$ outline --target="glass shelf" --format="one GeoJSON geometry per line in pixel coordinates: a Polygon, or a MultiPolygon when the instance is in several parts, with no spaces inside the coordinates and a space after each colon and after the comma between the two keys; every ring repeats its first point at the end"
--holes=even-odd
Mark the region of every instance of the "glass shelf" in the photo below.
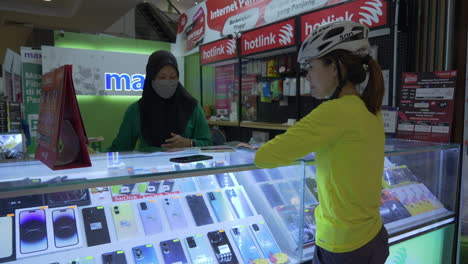
{"type": "MultiPolygon", "coordinates": [[[[92,155],[92,167],[66,170],[53,171],[37,160],[6,162],[0,163],[0,198],[55,192],[88,188],[157,180],[173,179],[180,178],[229,172],[243,171],[257,169],[254,163],[255,151],[236,149],[231,152],[202,152],[196,148],[175,152],[137,153],[120,153],[118,157],[107,155],[113,153],[92,155]],[[213,159],[197,162],[182,164],[170,162],[171,158],[190,155],[201,154],[212,156],[213,159]]],[[[448,144],[444,145],[433,143],[387,139],[386,144],[386,156],[405,154],[428,152],[444,149],[460,148],[455,144],[448,144]]],[[[310,154],[302,159],[309,164],[313,164],[314,154],[310,154]]]]}

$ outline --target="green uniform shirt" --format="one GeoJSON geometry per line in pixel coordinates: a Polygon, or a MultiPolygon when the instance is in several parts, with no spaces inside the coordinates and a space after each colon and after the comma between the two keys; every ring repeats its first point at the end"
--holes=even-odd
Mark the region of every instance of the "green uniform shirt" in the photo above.
{"type": "MultiPolygon", "coordinates": [[[[129,106],[125,113],[124,117],[117,136],[113,141],[107,151],[111,152],[120,151],[133,151],[138,141],[137,150],[144,152],[155,152],[163,149],[159,147],[153,147],[147,144],[141,133],[140,118],[140,107],[139,107],[138,101],[129,106]]],[[[193,140],[195,146],[204,146],[211,145],[211,136],[209,128],[201,106],[197,104],[188,122],[184,132],[181,136],[188,138],[193,140]]]]}
{"type": "Polygon", "coordinates": [[[285,133],[274,138],[259,149],[255,157],[255,163],[258,167],[271,168],[288,164],[312,152],[316,152],[317,178],[318,195],[320,203],[315,212],[316,224],[316,244],[329,251],[337,253],[352,251],[364,245],[377,235],[382,225],[379,209],[383,168],[385,139],[384,134],[383,122],[380,112],[377,117],[368,111],[363,101],[358,96],[345,96],[338,99],[329,101],[322,104],[293,126],[285,133]]]}

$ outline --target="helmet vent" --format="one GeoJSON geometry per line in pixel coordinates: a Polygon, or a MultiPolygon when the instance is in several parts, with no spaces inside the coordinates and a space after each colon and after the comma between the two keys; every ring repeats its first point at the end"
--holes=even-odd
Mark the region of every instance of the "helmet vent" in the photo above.
{"type": "Polygon", "coordinates": [[[323,44],[318,47],[318,51],[320,52],[329,45],[331,44],[331,41],[330,41],[328,42],[327,42],[323,44]]]}
{"type": "Polygon", "coordinates": [[[344,29],[344,27],[338,27],[336,28],[335,28],[327,32],[328,33],[324,36],[323,40],[327,40],[328,39],[336,36],[342,33],[343,33],[344,29]]]}

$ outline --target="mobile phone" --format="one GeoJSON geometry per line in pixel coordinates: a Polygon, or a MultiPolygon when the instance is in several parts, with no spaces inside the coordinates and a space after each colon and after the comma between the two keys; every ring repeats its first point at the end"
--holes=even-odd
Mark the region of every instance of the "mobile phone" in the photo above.
{"type": "Polygon", "coordinates": [[[266,199],[269,203],[272,208],[278,206],[284,205],[285,204],[273,185],[274,184],[269,183],[265,183],[261,185],[260,186],[261,190],[262,190],[264,195],[266,199]]]}
{"type": "Polygon", "coordinates": [[[183,229],[187,227],[187,222],[178,196],[173,196],[175,197],[171,197],[165,198],[163,200],[163,206],[171,228],[173,230],[183,229]]]}
{"type": "Polygon", "coordinates": [[[243,191],[232,189],[227,189],[226,191],[226,195],[232,206],[233,207],[237,217],[241,219],[246,217],[253,216],[253,213],[247,201],[242,192],[243,191]]]}
{"type": "Polygon", "coordinates": [[[2,239],[0,241],[0,259],[4,259],[7,258],[12,257],[14,253],[13,248],[14,250],[14,218],[10,216],[6,216],[4,217],[0,217],[0,231],[2,239]]]}
{"type": "Polygon", "coordinates": [[[208,209],[203,198],[202,194],[198,194],[194,195],[187,195],[186,198],[188,204],[191,211],[193,217],[197,226],[208,225],[206,224],[211,224],[213,223],[213,219],[212,219],[208,209]]]}
{"type": "Polygon", "coordinates": [[[197,190],[195,184],[193,180],[193,178],[181,178],[176,181],[176,185],[177,184],[180,191],[185,193],[188,192],[194,192],[197,190]]]}
{"type": "Polygon", "coordinates": [[[234,217],[230,210],[228,205],[221,192],[220,191],[216,191],[214,192],[209,192],[207,193],[208,197],[208,199],[212,208],[215,213],[218,222],[230,221],[234,220],[234,217]]]}
{"type": "Polygon", "coordinates": [[[270,230],[265,222],[261,222],[259,223],[251,224],[250,227],[253,234],[263,254],[266,258],[270,258],[272,256],[277,253],[280,253],[281,251],[276,242],[270,230]]]}
{"type": "MultiPolygon", "coordinates": [[[[303,196],[304,194],[304,204],[310,205],[313,204],[317,204],[317,201],[313,196],[311,192],[310,190],[309,192],[309,188],[305,188],[304,186],[304,191],[303,196]]],[[[296,190],[300,190],[300,183],[297,179],[296,181],[292,181],[290,182],[296,190]]]]}
{"type": "Polygon", "coordinates": [[[222,188],[229,187],[233,187],[234,185],[234,183],[231,177],[228,173],[223,173],[221,174],[216,174],[216,178],[220,187],[222,188]]]}
{"type": "Polygon", "coordinates": [[[278,182],[274,184],[276,185],[276,189],[278,190],[286,204],[299,205],[300,201],[299,194],[299,192],[293,189],[291,185],[287,182],[278,182]]]}
{"type": "Polygon", "coordinates": [[[208,232],[208,237],[211,245],[215,253],[215,255],[219,263],[233,264],[237,264],[239,263],[234,252],[232,247],[224,230],[220,230],[216,231],[208,232]]]}
{"type": "Polygon", "coordinates": [[[200,176],[196,177],[196,179],[198,182],[200,190],[211,190],[219,188],[213,175],[208,175],[206,176],[200,176]]]}
{"type": "Polygon", "coordinates": [[[188,237],[185,240],[188,250],[190,258],[193,264],[217,264],[217,262],[213,256],[212,250],[208,244],[207,238],[200,234],[188,237]]]}
{"type": "Polygon", "coordinates": [[[125,240],[137,237],[138,235],[138,230],[134,219],[132,207],[129,202],[124,204],[116,205],[112,206],[112,213],[118,240],[125,240]]]}
{"type": "Polygon", "coordinates": [[[212,156],[204,155],[189,155],[191,156],[186,156],[173,158],[169,159],[171,162],[182,163],[188,163],[197,161],[208,160],[213,158],[212,156]]]}
{"type": "Polygon", "coordinates": [[[185,255],[181,244],[179,239],[175,239],[173,240],[168,240],[160,242],[160,246],[164,260],[166,264],[175,264],[173,263],[181,264],[185,264],[187,263],[187,259],[185,255]]]}
{"type": "Polygon", "coordinates": [[[231,233],[238,248],[241,253],[244,263],[254,263],[254,261],[258,259],[262,259],[263,257],[260,252],[252,238],[247,227],[245,226],[239,226],[231,229],[231,233]]]}
{"type": "Polygon", "coordinates": [[[87,256],[89,257],[84,257],[73,259],[75,260],[71,260],[67,263],[72,264],[95,264],[95,260],[93,256],[87,256]]]}
{"type": "Polygon", "coordinates": [[[132,248],[133,255],[135,262],[135,264],[158,264],[158,262],[157,258],[153,244],[148,244],[139,246],[132,248]]]}
{"type": "Polygon", "coordinates": [[[159,185],[160,187],[160,182],[158,181],[151,181],[150,183],[149,181],[147,188],[145,192],[148,193],[157,193],[158,191],[159,185]]]}
{"type": "Polygon", "coordinates": [[[174,181],[172,180],[165,180],[162,185],[162,189],[161,192],[172,192],[174,185],[174,181]]]}
{"type": "Polygon", "coordinates": [[[260,182],[265,182],[270,180],[268,176],[267,175],[264,170],[260,169],[258,170],[254,170],[250,172],[253,174],[254,178],[257,183],[260,182]]]}
{"type": "Polygon", "coordinates": [[[314,204],[317,204],[318,199],[319,201],[317,185],[316,180],[315,178],[307,178],[306,181],[306,185],[313,195],[315,199],[316,200],[314,204]]]}
{"type": "Polygon", "coordinates": [[[102,254],[102,260],[103,264],[127,264],[125,253],[123,250],[117,250],[119,251],[110,252],[102,254]]]}
{"type": "Polygon", "coordinates": [[[109,233],[104,207],[99,206],[97,207],[84,208],[82,211],[83,218],[88,248],[89,247],[109,243],[110,243],[110,238],[109,233]]]}
{"type": "Polygon", "coordinates": [[[47,235],[46,220],[45,209],[35,209],[33,210],[26,210],[19,213],[20,244],[20,252],[25,254],[47,250],[48,246],[47,235]]]}
{"type": "Polygon", "coordinates": [[[279,180],[283,179],[283,177],[279,169],[277,168],[273,168],[275,169],[269,169],[268,172],[269,173],[272,180],[279,180]]]}
{"type": "Polygon", "coordinates": [[[159,208],[158,207],[154,201],[151,201],[147,202],[139,202],[138,207],[144,230],[145,234],[147,235],[151,235],[162,232],[163,228],[162,224],[162,220],[159,208]]]}
{"type": "Polygon", "coordinates": [[[76,220],[75,210],[71,208],[63,208],[65,209],[60,209],[52,211],[53,226],[54,234],[54,243],[57,248],[61,248],[76,245],[79,243],[76,220]]]}

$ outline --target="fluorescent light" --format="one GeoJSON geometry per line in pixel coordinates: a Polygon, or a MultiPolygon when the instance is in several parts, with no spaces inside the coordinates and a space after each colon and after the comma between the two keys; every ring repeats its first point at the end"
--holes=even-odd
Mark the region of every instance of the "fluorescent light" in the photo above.
{"type": "Polygon", "coordinates": [[[51,2],[53,0],[42,0],[46,2],[51,2]]]}

